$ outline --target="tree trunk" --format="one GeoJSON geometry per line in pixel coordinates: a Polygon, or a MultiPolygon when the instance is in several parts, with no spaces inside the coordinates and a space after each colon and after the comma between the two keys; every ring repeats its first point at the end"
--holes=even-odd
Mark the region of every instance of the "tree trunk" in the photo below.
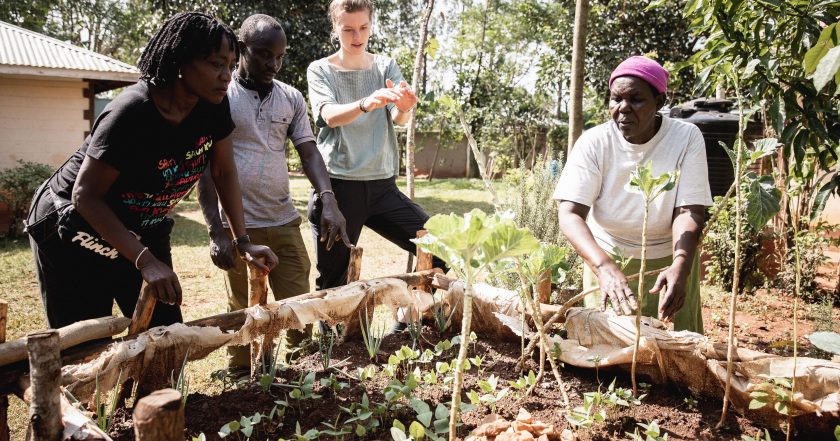
{"type": "Polygon", "coordinates": [[[60,393],[61,363],[58,331],[54,330],[32,333],[27,336],[27,346],[29,353],[30,376],[32,399],[29,408],[29,419],[30,423],[27,440],[32,441],[57,441],[61,439],[63,429],[62,425],[60,405],[60,393]]]}
{"type": "MultiPolygon", "coordinates": [[[[435,0],[427,0],[426,8],[421,19],[417,50],[415,57],[415,62],[411,87],[416,92],[418,91],[417,87],[421,82],[421,76],[424,70],[424,58],[428,26],[431,14],[434,7],[435,0]]],[[[413,201],[415,192],[414,179],[415,153],[416,117],[416,106],[410,111],[407,129],[406,156],[406,175],[407,195],[413,201]]]]}
{"type": "Polygon", "coordinates": [[[164,441],[179,440],[184,438],[184,410],[182,406],[182,397],[180,393],[172,389],[163,389],[152,393],[139,401],[133,412],[135,434],[137,441],[164,441]]]}
{"type": "Polygon", "coordinates": [[[571,103],[569,115],[568,151],[571,151],[576,141],[582,133],[583,125],[582,103],[583,95],[584,69],[584,63],[587,27],[587,16],[589,9],[589,4],[588,0],[576,0],[576,9],[575,16],[571,74],[570,97],[571,103]]]}

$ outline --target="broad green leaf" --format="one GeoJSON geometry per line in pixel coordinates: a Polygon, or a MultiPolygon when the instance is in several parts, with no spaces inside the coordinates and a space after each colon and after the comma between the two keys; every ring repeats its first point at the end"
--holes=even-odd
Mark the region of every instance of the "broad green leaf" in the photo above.
{"type": "Polygon", "coordinates": [[[772,100],[768,109],[771,123],[777,134],[781,134],[784,129],[784,124],[786,117],[784,100],[782,96],[775,96],[772,100]]]}
{"type": "Polygon", "coordinates": [[[775,138],[765,138],[754,141],[753,146],[749,154],[750,163],[755,163],[757,160],[774,154],[779,146],[778,140],[775,138]]]}
{"type": "Polygon", "coordinates": [[[840,441],[840,425],[839,425],[835,427],[834,431],[834,435],[836,439],[836,441],[840,441]]]}
{"type": "Polygon", "coordinates": [[[829,199],[832,195],[837,194],[840,196],[840,174],[836,174],[834,178],[827,182],[816,192],[812,206],[812,210],[810,215],[811,221],[815,221],[822,213],[829,199]]]}
{"type": "Polygon", "coordinates": [[[414,439],[412,440],[418,441],[422,439],[425,435],[425,429],[418,421],[413,421],[409,427],[409,435],[414,439]]]}
{"type": "Polygon", "coordinates": [[[834,42],[832,37],[836,29],[836,23],[824,28],[817,43],[807,51],[803,59],[803,65],[806,75],[810,75],[816,71],[819,62],[826,54],[830,49],[836,46],[836,42],[834,42]]]}
{"type": "Polygon", "coordinates": [[[742,74],[742,79],[746,79],[752,76],[755,72],[755,68],[761,63],[761,59],[752,59],[747,65],[744,70],[742,74]]]}
{"type": "Polygon", "coordinates": [[[435,418],[438,419],[442,419],[446,418],[448,420],[449,413],[449,409],[443,403],[439,403],[436,408],[435,411],[435,418]]]}
{"type": "MultiPolygon", "coordinates": [[[[407,437],[404,431],[396,427],[392,427],[390,430],[391,435],[393,440],[396,441],[406,441],[407,437]]],[[[358,434],[358,430],[357,433],[358,434]]]]}
{"type": "Polygon", "coordinates": [[[840,69],[840,46],[836,46],[831,48],[820,61],[813,75],[814,84],[817,92],[821,91],[826,84],[831,81],[840,69]]]}
{"type": "Polygon", "coordinates": [[[396,428],[405,433],[406,429],[403,423],[402,423],[398,420],[394,419],[392,424],[392,428],[396,428]]]}
{"type": "Polygon", "coordinates": [[[781,192],[775,186],[772,177],[768,176],[763,176],[759,178],[752,180],[749,187],[749,191],[746,197],[746,207],[747,221],[755,230],[760,231],[767,223],[780,209],[780,204],[781,192]]]}
{"type": "Polygon", "coordinates": [[[434,59],[437,52],[440,47],[440,42],[436,38],[432,38],[427,40],[426,44],[425,51],[429,58],[434,59]]]}
{"type": "Polygon", "coordinates": [[[840,334],[833,332],[817,332],[812,334],[808,337],[812,344],[822,350],[828,352],[838,355],[840,355],[840,334]]]}
{"type": "Polygon", "coordinates": [[[757,399],[754,399],[749,402],[749,410],[753,410],[765,407],[767,403],[766,401],[762,401],[757,399]]]}

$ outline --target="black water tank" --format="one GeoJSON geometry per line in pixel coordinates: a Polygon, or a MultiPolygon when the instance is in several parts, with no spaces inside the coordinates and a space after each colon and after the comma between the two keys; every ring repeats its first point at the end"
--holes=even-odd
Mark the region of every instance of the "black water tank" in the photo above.
{"type": "MultiPolygon", "coordinates": [[[[728,156],[718,142],[722,141],[731,149],[738,134],[738,115],[730,112],[735,102],[724,99],[711,99],[699,98],[691,101],[683,106],[675,107],[670,110],[669,117],[683,119],[696,125],[701,130],[705,141],[711,192],[713,197],[725,195],[734,180],[734,169],[728,156]]],[[[747,124],[746,137],[748,141],[760,138],[763,132],[763,127],[761,123],[751,120],[747,124]]]]}

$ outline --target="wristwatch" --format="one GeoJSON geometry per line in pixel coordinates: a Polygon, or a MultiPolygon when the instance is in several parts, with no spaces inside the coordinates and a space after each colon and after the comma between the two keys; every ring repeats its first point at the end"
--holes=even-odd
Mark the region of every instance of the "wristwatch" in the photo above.
{"type": "Polygon", "coordinates": [[[239,250],[239,246],[242,244],[251,243],[251,240],[248,234],[244,234],[244,235],[237,237],[232,240],[232,244],[239,250]]]}

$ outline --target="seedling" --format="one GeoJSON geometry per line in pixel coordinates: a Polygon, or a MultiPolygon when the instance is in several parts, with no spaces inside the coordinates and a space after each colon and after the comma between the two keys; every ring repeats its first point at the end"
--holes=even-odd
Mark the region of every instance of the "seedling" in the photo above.
{"type": "Polygon", "coordinates": [[[758,384],[755,389],[750,394],[751,400],[749,404],[749,409],[753,410],[762,408],[773,401],[774,408],[779,414],[788,415],[791,396],[792,383],[789,379],[781,377],[773,377],[763,374],[758,375],[766,380],[758,384]]]}
{"type": "Polygon", "coordinates": [[[417,421],[413,421],[410,425],[408,429],[398,420],[394,420],[391,427],[390,432],[393,439],[395,441],[421,440],[426,434],[425,428],[417,421]]]}
{"type": "Polygon", "coordinates": [[[368,310],[366,304],[365,309],[365,313],[364,317],[360,316],[360,328],[364,344],[370,359],[373,360],[377,357],[378,352],[385,335],[385,328],[382,326],[374,330],[372,326],[372,322],[368,319],[368,310]]]}
{"type": "Polygon", "coordinates": [[[634,429],[634,433],[625,432],[625,434],[629,436],[632,441],[666,441],[669,439],[667,433],[663,435],[660,434],[660,428],[656,420],[654,420],[648,424],[640,423],[636,424],[645,430],[640,435],[638,428],[634,429]]]}
{"type": "Polygon", "coordinates": [[[416,348],[417,344],[422,332],[422,321],[421,316],[412,305],[408,310],[408,317],[407,330],[412,341],[412,348],[416,348]]]}
{"type": "Polygon", "coordinates": [[[320,333],[319,335],[318,342],[319,353],[322,369],[323,371],[327,371],[330,367],[333,348],[334,348],[336,332],[331,329],[329,331],[320,333]]]}
{"type": "Polygon", "coordinates": [[[279,367],[278,362],[279,353],[281,346],[280,344],[275,344],[274,349],[269,355],[269,360],[263,360],[263,363],[260,363],[259,368],[258,382],[263,391],[268,392],[270,389],[276,377],[276,374],[279,367]]]}
{"type": "Polygon", "coordinates": [[[97,426],[103,431],[106,432],[110,431],[113,424],[113,417],[117,407],[119,392],[119,387],[121,384],[122,368],[119,372],[118,377],[113,390],[112,390],[110,400],[107,406],[103,403],[101,403],[101,393],[99,383],[99,379],[98,372],[95,379],[95,402],[97,426]]]}
{"type": "Polygon", "coordinates": [[[429,219],[424,227],[429,233],[421,238],[412,240],[422,249],[435,255],[444,261],[465,283],[461,336],[461,340],[453,385],[449,427],[449,439],[454,441],[457,436],[456,431],[463,378],[462,367],[466,359],[471,325],[473,286],[478,277],[493,265],[531,252],[539,247],[539,243],[528,230],[517,227],[511,213],[488,215],[477,208],[462,217],[454,214],[446,215],[437,215],[429,219]]]}
{"type": "MultiPolygon", "coordinates": [[[[644,213],[642,227],[642,240],[637,298],[638,306],[636,310],[636,333],[631,368],[631,375],[633,394],[637,395],[636,372],[637,360],[641,331],[641,318],[644,295],[644,283],[646,262],[647,240],[647,226],[650,207],[654,200],[664,193],[673,189],[679,178],[679,171],[666,172],[657,176],[653,176],[653,166],[651,161],[643,166],[639,165],[631,175],[628,190],[640,193],[644,199],[644,213]]],[[[620,305],[612,305],[617,309],[620,305]]]]}
{"type": "Polygon", "coordinates": [[[491,413],[495,413],[496,404],[504,398],[509,391],[508,387],[503,389],[497,393],[496,391],[498,384],[498,377],[492,375],[486,380],[479,380],[478,384],[481,394],[479,391],[473,390],[468,393],[468,396],[472,404],[476,406],[480,405],[484,405],[490,408],[491,413]]]}
{"type": "Polygon", "coordinates": [[[189,355],[189,348],[187,348],[181,367],[177,380],[174,377],[174,370],[172,373],[171,371],[170,382],[171,387],[180,393],[182,397],[182,407],[185,407],[189,391],[190,380],[186,373],[186,367],[189,355]]]}

